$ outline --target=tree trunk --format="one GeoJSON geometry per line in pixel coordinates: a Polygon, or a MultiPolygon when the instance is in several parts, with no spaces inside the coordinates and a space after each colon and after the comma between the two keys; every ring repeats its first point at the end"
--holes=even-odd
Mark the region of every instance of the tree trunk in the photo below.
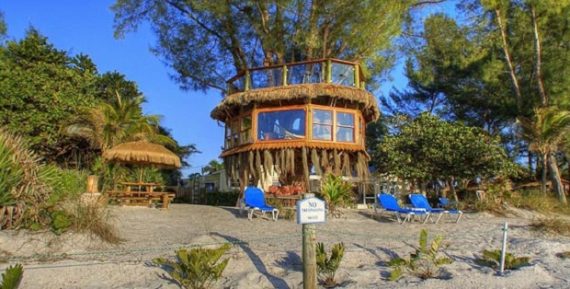
{"type": "Polygon", "coordinates": [[[547,174],[547,165],[548,159],[547,154],[543,154],[541,155],[542,161],[541,174],[541,192],[544,194],[546,194],[546,190],[547,174]]]}
{"type": "Polygon", "coordinates": [[[511,55],[509,50],[506,31],[506,27],[505,27],[501,17],[500,10],[496,8],[495,12],[498,25],[499,26],[502,40],[502,45],[503,51],[505,55],[505,59],[508,65],[510,74],[516,97],[517,108],[520,112],[522,105],[522,96],[519,83],[516,75],[511,55]]]}
{"type": "Polygon", "coordinates": [[[449,182],[450,187],[452,195],[456,203],[458,203],[459,202],[457,194],[455,188],[454,184],[455,178],[453,177],[452,176],[449,182]]]}
{"type": "Polygon", "coordinates": [[[548,154],[548,161],[550,172],[551,179],[554,192],[556,193],[561,203],[565,204],[566,206],[567,202],[567,201],[562,183],[560,174],[556,159],[556,157],[552,154],[548,154]]]}
{"type": "Polygon", "coordinates": [[[541,69],[542,61],[542,52],[537,20],[536,13],[534,6],[531,6],[531,10],[533,26],[534,30],[535,50],[536,57],[535,74],[538,86],[540,97],[541,95],[541,101],[543,106],[547,106],[549,102],[544,86],[544,82],[541,69]]]}

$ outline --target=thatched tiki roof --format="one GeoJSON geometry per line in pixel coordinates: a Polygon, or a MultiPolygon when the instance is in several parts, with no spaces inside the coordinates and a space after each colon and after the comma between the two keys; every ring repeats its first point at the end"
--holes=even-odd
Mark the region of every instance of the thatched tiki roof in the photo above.
{"type": "Polygon", "coordinates": [[[273,87],[269,88],[257,89],[234,93],[226,96],[221,103],[217,105],[211,113],[211,117],[221,121],[225,121],[236,113],[236,109],[254,104],[268,105],[294,101],[307,103],[308,102],[320,102],[329,103],[333,100],[339,100],[351,105],[362,112],[367,122],[376,120],[380,115],[378,105],[375,97],[366,90],[340,85],[325,83],[317,83],[313,84],[307,84],[273,87]]]}
{"type": "Polygon", "coordinates": [[[129,142],[118,145],[108,150],[103,153],[103,158],[107,161],[143,165],[153,165],[162,167],[181,168],[181,162],[179,157],[171,151],[161,145],[140,141],[136,142],[129,142]]]}

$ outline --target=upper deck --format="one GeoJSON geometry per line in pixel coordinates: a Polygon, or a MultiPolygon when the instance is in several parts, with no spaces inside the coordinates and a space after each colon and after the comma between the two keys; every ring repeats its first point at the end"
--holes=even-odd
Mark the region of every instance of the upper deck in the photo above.
{"type": "Polygon", "coordinates": [[[260,67],[250,68],[242,71],[227,81],[227,96],[235,93],[267,88],[289,86],[291,85],[324,83],[333,84],[361,89],[365,90],[365,84],[361,66],[357,63],[331,58],[315,60],[260,67]]]}

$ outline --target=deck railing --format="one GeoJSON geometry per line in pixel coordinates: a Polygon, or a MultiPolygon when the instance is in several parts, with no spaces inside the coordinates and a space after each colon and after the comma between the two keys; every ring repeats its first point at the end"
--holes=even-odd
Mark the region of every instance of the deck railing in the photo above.
{"type": "Polygon", "coordinates": [[[292,85],[314,83],[330,83],[362,89],[365,89],[365,84],[361,69],[358,63],[335,59],[323,59],[315,60],[252,68],[242,71],[227,81],[227,93],[229,94],[256,89],[292,85]]]}

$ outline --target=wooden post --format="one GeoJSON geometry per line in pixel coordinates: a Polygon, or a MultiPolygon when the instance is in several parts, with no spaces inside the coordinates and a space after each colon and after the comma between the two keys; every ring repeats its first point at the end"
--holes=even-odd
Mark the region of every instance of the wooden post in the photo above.
{"type": "Polygon", "coordinates": [[[359,66],[357,63],[354,67],[354,86],[357,88],[361,87],[360,86],[360,71],[359,66]]]}
{"type": "Polygon", "coordinates": [[[326,70],[325,68],[326,73],[325,80],[326,78],[326,83],[331,83],[332,81],[332,61],[329,59],[327,59],[326,64],[326,70]]]}
{"type": "Polygon", "coordinates": [[[288,84],[287,82],[288,70],[286,65],[283,65],[282,72],[282,84],[283,86],[287,86],[288,84]]]}
{"type": "Polygon", "coordinates": [[[98,176],[96,175],[89,175],[87,178],[87,193],[97,193],[98,191],[98,176]]]}
{"type": "MultiPolygon", "coordinates": [[[[303,276],[303,289],[317,289],[317,276],[316,253],[316,245],[315,224],[302,224],[302,242],[303,276]]],[[[314,194],[305,194],[304,197],[305,199],[314,197],[314,194]]]]}
{"type": "Polygon", "coordinates": [[[247,91],[250,89],[251,89],[251,83],[250,72],[251,71],[247,70],[245,72],[245,79],[244,90],[247,91]]]}
{"type": "Polygon", "coordinates": [[[499,274],[502,276],[504,274],[504,270],[506,253],[507,237],[508,228],[508,224],[506,221],[502,230],[503,232],[503,238],[501,254],[500,267],[500,269],[499,274]]]}

